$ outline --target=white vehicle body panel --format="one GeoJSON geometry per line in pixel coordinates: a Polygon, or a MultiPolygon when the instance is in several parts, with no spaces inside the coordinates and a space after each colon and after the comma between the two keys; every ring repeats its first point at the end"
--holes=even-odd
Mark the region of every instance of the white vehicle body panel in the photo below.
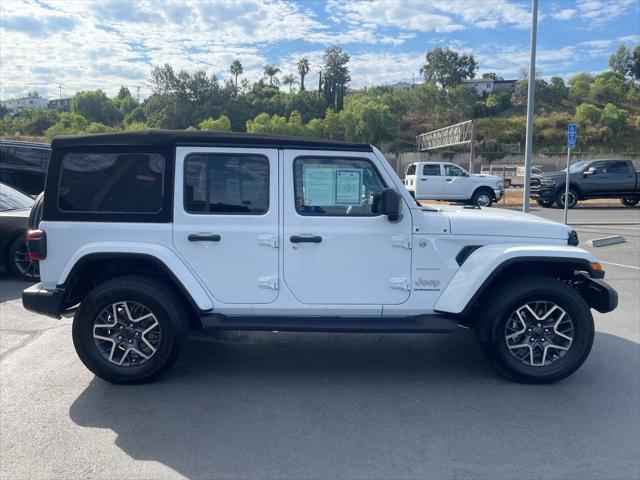
{"type": "Polygon", "coordinates": [[[73,268],[82,258],[92,254],[100,254],[119,253],[149,255],[165,264],[189,293],[201,310],[210,310],[214,306],[212,300],[185,262],[177,255],[171,241],[171,224],[92,222],[41,221],[40,229],[46,232],[48,244],[56,247],[45,260],[40,262],[41,280],[45,288],[52,290],[64,283],[73,268]],[[117,240],[111,240],[116,236],[112,232],[117,232],[117,240]]]}
{"type": "Polygon", "coordinates": [[[274,302],[278,295],[278,211],[279,174],[278,169],[278,151],[274,149],[221,148],[217,147],[177,147],[176,154],[174,201],[173,246],[195,272],[216,302],[232,304],[260,304],[274,302]],[[269,162],[269,209],[265,215],[198,213],[187,213],[184,204],[184,188],[185,158],[192,153],[204,154],[254,155],[265,156],[269,162]],[[219,234],[222,240],[215,242],[195,242],[187,240],[190,234],[219,234]]]}
{"type": "Polygon", "coordinates": [[[528,258],[535,259],[546,258],[565,259],[570,258],[583,259],[589,262],[596,261],[595,257],[585,250],[575,247],[555,245],[544,246],[540,245],[527,245],[495,244],[481,247],[469,256],[451,280],[444,291],[435,304],[435,310],[440,312],[455,313],[461,313],[486,279],[490,277],[493,271],[503,263],[510,260],[528,258]]]}

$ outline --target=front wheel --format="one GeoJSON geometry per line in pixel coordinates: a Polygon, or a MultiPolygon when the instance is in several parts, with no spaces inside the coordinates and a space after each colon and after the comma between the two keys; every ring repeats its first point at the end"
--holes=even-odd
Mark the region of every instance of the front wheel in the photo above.
{"type": "MultiPolygon", "coordinates": [[[[577,204],[578,200],[577,192],[574,189],[569,189],[568,196],[567,207],[570,209],[574,208],[577,204]]],[[[563,188],[557,195],[556,200],[556,204],[558,208],[564,209],[565,205],[565,191],[563,188]]]]}
{"type": "Polygon", "coordinates": [[[623,205],[630,207],[632,207],[636,205],[640,202],[640,197],[624,197],[620,199],[620,200],[623,205]]]}
{"type": "Polygon", "coordinates": [[[590,352],[594,337],[594,323],[589,307],[577,291],[561,281],[548,277],[532,277],[513,282],[507,288],[495,293],[485,300],[485,307],[476,331],[479,343],[494,365],[506,376],[516,381],[527,383],[553,383],[570,375],[580,367],[590,352]]]}
{"type": "Polygon", "coordinates": [[[87,368],[99,377],[113,383],[126,384],[143,383],[154,379],[163,373],[174,363],[186,338],[187,313],[182,300],[164,283],[149,278],[137,276],[117,277],[99,285],[86,296],[76,314],[73,323],[73,342],[78,355],[87,368]]]}
{"type": "Polygon", "coordinates": [[[494,201],[493,194],[487,190],[479,190],[474,193],[471,200],[471,204],[483,207],[491,207],[494,201]]]}

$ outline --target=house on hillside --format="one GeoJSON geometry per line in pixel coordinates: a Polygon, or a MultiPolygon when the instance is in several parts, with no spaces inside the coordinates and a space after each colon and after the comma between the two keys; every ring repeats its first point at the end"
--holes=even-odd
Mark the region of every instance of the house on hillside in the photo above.
{"type": "Polygon", "coordinates": [[[482,79],[470,79],[462,81],[463,86],[466,88],[475,90],[478,95],[481,95],[496,92],[509,89],[514,89],[517,82],[517,80],[500,80],[486,79],[480,78],[482,79]]]}
{"type": "Polygon", "coordinates": [[[21,109],[26,108],[47,108],[48,104],[48,100],[44,98],[38,97],[30,98],[32,97],[23,97],[25,98],[12,99],[1,102],[9,111],[11,114],[15,114],[17,112],[21,109]]]}
{"type": "Polygon", "coordinates": [[[390,85],[390,88],[395,89],[401,90],[408,91],[414,88],[416,84],[407,83],[409,82],[400,81],[390,85]]]}
{"type": "Polygon", "coordinates": [[[61,98],[57,99],[53,99],[48,102],[48,109],[54,109],[60,111],[65,111],[69,112],[71,109],[71,98],[61,98]]]}

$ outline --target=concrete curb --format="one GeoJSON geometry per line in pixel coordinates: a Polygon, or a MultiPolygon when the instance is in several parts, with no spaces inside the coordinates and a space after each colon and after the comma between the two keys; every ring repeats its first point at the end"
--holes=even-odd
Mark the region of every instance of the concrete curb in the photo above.
{"type": "Polygon", "coordinates": [[[594,247],[600,247],[612,245],[616,244],[625,243],[626,241],[624,237],[619,235],[611,236],[594,239],[584,242],[588,245],[594,247]]]}

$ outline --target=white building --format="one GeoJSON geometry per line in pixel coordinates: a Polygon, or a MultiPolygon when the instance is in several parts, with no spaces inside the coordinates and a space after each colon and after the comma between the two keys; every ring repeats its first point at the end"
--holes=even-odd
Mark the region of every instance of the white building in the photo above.
{"type": "Polygon", "coordinates": [[[47,108],[49,103],[47,99],[38,97],[36,98],[30,98],[27,97],[23,98],[13,99],[7,100],[2,102],[5,107],[9,110],[11,114],[15,114],[18,111],[23,108],[47,108]]]}
{"type": "Polygon", "coordinates": [[[466,88],[475,90],[478,95],[486,94],[508,89],[513,89],[518,81],[516,80],[504,80],[482,79],[470,79],[468,80],[463,80],[462,83],[466,88]]]}

